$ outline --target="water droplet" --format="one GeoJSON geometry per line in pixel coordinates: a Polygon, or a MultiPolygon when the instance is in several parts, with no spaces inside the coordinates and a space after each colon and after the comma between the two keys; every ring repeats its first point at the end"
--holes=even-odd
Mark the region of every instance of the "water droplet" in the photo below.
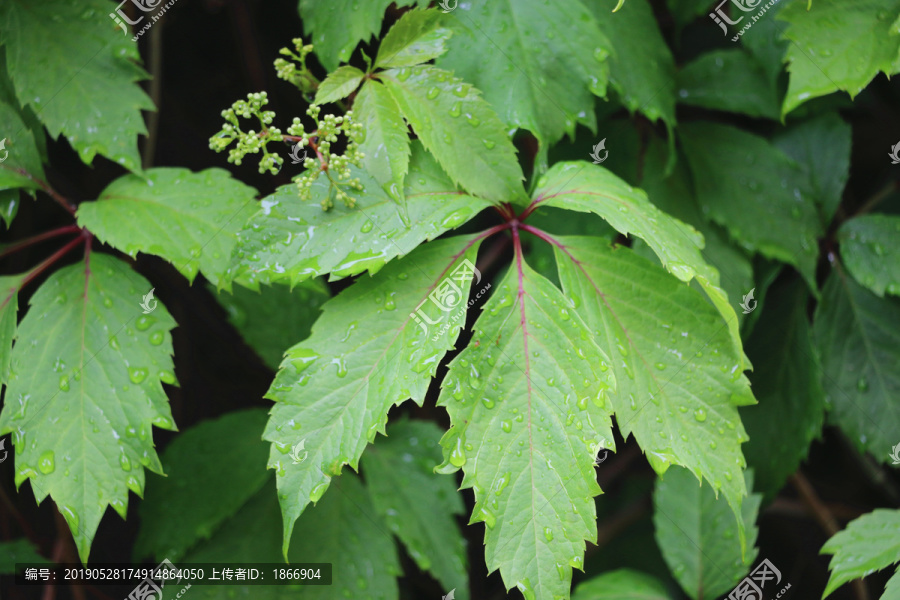
{"type": "Polygon", "coordinates": [[[318,502],[322,497],[327,489],[330,482],[326,481],[316,485],[310,492],[310,501],[314,503],[318,502]]]}
{"type": "Polygon", "coordinates": [[[440,89],[436,87],[431,87],[426,94],[427,99],[435,99],[440,93],[440,89]]]}
{"type": "Polygon", "coordinates": [[[38,468],[40,472],[46,475],[51,474],[55,469],[55,458],[53,450],[48,450],[39,455],[38,468]]]}
{"type": "Polygon", "coordinates": [[[139,384],[146,378],[148,374],[148,370],[146,368],[136,367],[129,367],[128,372],[129,378],[132,383],[139,384]]]}
{"type": "Polygon", "coordinates": [[[151,344],[157,346],[162,344],[165,338],[164,332],[160,330],[152,332],[149,338],[151,344]]]}
{"type": "Polygon", "coordinates": [[[136,328],[141,331],[145,331],[156,321],[155,317],[148,315],[142,315],[135,321],[136,328]]]}
{"type": "Polygon", "coordinates": [[[704,422],[707,418],[707,414],[705,410],[701,408],[699,408],[694,411],[694,415],[695,419],[699,422],[704,422]]]}
{"type": "Polygon", "coordinates": [[[69,391],[70,385],[68,376],[62,375],[59,380],[59,389],[64,392],[69,391]]]}
{"type": "Polygon", "coordinates": [[[366,220],[364,224],[361,226],[360,231],[363,233],[368,233],[372,230],[373,226],[374,225],[372,220],[366,220]]]}

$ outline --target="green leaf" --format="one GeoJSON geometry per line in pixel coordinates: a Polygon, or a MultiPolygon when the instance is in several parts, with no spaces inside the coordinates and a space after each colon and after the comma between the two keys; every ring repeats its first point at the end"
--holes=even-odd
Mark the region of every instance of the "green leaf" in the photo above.
{"type": "Polygon", "coordinates": [[[847,91],[852,99],[881,71],[889,76],[900,71],[900,41],[893,24],[900,14],[900,0],[868,0],[851,4],[838,0],[817,0],[809,11],[806,0],[793,0],[780,11],[779,18],[789,23],[783,37],[793,43],[788,46],[786,58],[790,75],[789,86],[782,109],[782,116],[787,114],[805,101],[840,90],[847,91]]]}
{"type": "Polygon", "coordinates": [[[400,538],[420,569],[431,572],[446,590],[457,589],[457,596],[463,598],[468,587],[465,542],[454,517],[464,512],[462,497],[456,490],[456,483],[452,478],[435,475],[433,468],[441,459],[439,441],[442,431],[432,422],[402,420],[388,426],[388,438],[380,440],[365,452],[361,462],[367,485],[375,509],[391,531],[400,538]]]}
{"type": "Polygon", "coordinates": [[[7,229],[11,228],[11,224],[17,213],[20,202],[20,194],[18,189],[12,189],[10,190],[0,190],[0,218],[4,222],[7,229]]]}
{"type": "Polygon", "coordinates": [[[773,140],[779,149],[797,162],[808,178],[809,188],[822,216],[823,225],[830,223],[842,199],[843,191],[848,179],[851,147],[851,127],[841,119],[837,112],[830,112],[793,126],[773,140]]]}
{"type": "Polygon", "coordinates": [[[77,215],[79,225],[86,227],[100,240],[133,257],[139,252],[158,255],[172,264],[192,282],[199,271],[219,288],[230,289],[231,279],[228,267],[237,232],[256,208],[254,189],[234,179],[223,169],[210,169],[196,173],[180,168],[156,168],[146,172],[144,177],[126,175],[116,180],[105,189],[96,201],[79,204],[77,215]]]}
{"type": "Polygon", "coordinates": [[[414,66],[436,58],[446,52],[445,43],[452,34],[451,30],[440,26],[439,22],[442,16],[438,10],[418,10],[414,9],[402,15],[385,36],[381,43],[375,62],[375,67],[385,68],[414,66]]]}
{"type": "Polygon", "coordinates": [[[680,137],[694,178],[698,200],[703,211],[710,219],[726,227],[733,238],[749,250],[794,265],[804,277],[812,289],[816,291],[815,270],[818,253],[817,237],[824,232],[811,196],[806,187],[804,174],[795,163],[765,139],[730,126],[704,122],[694,122],[680,127],[680,137]]]}
{"type": "Polygon", "coordinates": [[[263,286],[256,292],[236,286],[231,294],[218,293],[217,299],[228,313],[228,320],[268,366],[275,370],[279,367],[286,349],[309,336],[312,325],[319,315],[321,306],[330,296],[328,288],[318,279],[303,281],[292,289],[284,285],[263,286]]]}
{"type": "MultiPolygon", "coordinates": [[[[0,277],[0,384],[6,384],[8,380],[13,343],[16,337],[18,306],[18,291],[28,273],[0,277]]],[[[9,398],[7,394],[7,403],[9,398]]]]}
{"type": "MultiPolygon", "coordinates": [[[[607,222],[597,215],[591,213],[580,215],[578,219],[573,219],[571,211],[549,207],[543,207],[535,210],[528,218],[528,224],[548,233],[563,235],[588,235],[599,236],[612,243],[618,234],[607,222]]],[[[553,246],[535,238],[529,237],[525,256],[529,265],[533,267],[536,271],[554,283],[558,288],[559,282],[553,246]]]]}
{"type": "Polygon", "coordinates": [[[321,83],[318,88],[315,99],[315,104],[323,104],[337,101],[348,96],[359,86],[365,76],[365,73],[353,66],[346,65],[340,67],[336,70],[328,75],[321,83]]]}
{"type": "Polygon", "coordinates": [[[511,126],[529,130],[544,144],[551,145],[566,133],[573,134],[577,123],[593,124],[593,94],[605,97],[609,68],[606,62],[611,46],[590,12],[579,0],[497,2],[490,0],[474,0],[459,5],[448,17],[448,24],[454,31],[449,50],[438,62],[439,66],[452,71],[484,92],[486,100],[498,111],[503,122],[511,126]]]}
{"type": "Polygon", "coordinates": [[[661,118],[671,130],[675,125],[675,66],[673,56],[661,34],[652,10],[647,0],[627,0],[620,10],[612,13],[606,3],[590,2],[586,4],[595,16],[598,27],[610,41],[613,52],[609,59],[609,82],[631,114],[641,111],[651,122],[661,118]]]}
{"type": "Polygon", "coordinates": [[[683,104],[718,110],[740,113],[753,117],[764,117],[775,120],[780,119],[780,103],[776,88],[768,79],[764,70],[754,57],[740,49],[713,50],[703,54],[682,68],[678,75],[677,81],[679,102],[683,104]]]}
{"type": "Polygon", "coordinates": [[[394,202],[375,181],[363,171],[350,167],[354,175],[366,186],[354,209],[338,204],[328,211],[321,210],[318,201],[328,193],[328,183],[321,177],[312,187],[312,200],[304,201],[299,198],[295,185],[284,186],[260,202],[263,208],[249,220],[245,229],[240,232],[235,256],[240,260],[235,272],[247,275],[251,281],[267,284],[282,281],[294,284],[309,278],[330,273],[332,280],[365,272],[376,273],[390,260],[409,253],[422,243],[464,223],[489,205],[486,201],[460,193],[421,147],[415,144],[405,192],[411,226],[404,225],[394,202]]]}
{"type": "MultiPolygon", "coordinates": [[[[40,156],[33,135],[19,115],[18,111],[6,103],[0,102],[0,121],[4,127],[2,135],[0,150],[0,157],[5,159],[0,164],[0,190],[23,188],[32,192],[40,187],[36,180],[43,180],[45,177],[40,156]]],[[[4,210],[3,217],[8,226],[13,218],[7,218],[8,212],[4,210]]]]}
{"type": "Polygon", "coordinates": [[[885,590],[880,600],[896,600],[900,599],[900,566],[898,568],[890,579],[886,585],[885,590]]]}
{"type": "Polygon", "coordinates": [[[841,255],[848,270],[854,278],[880,297],[886,292],[895,295],[900,295],[900,246],[897,242],[897,235],[900,231],[900,216],[877,214],[870,214],[857,217],[844,223],[838,231],[838,239],[841,244],[841,255]]]}
{"type": "Polygon", "coordinates": [[[586,540],[596,540],[595,507],[593,497],[601,493],[592,464],[600,448],[614,449],[607,390],[615,384],[609,362],[567,298],[547,280],[523,263],[517,250],[516,262],[491,296],[475,324],[472,342],[450,363],[448,373],[442,384],[438,405],[447,407],[452,426],[442,439],[444,462],[437,470],[445,473],[464,468],[462,488],[473,488],[476,500],[470,523],[485,521],[485,557],[489,573],[499,568],[506,588],[517,586],[526,598],[566,597],[571,586],[572,568],[582,568],[586,540]]]}
{"type": "MultiPolygon", "coordinates": [[[[831,574],[822,598],[827,597],[844,583],[867,576],[875,571],[883,569],[900,561],[900,542],[896,534],[900,526],[900,511],[879,508],[850,522],[845,529],[832,536],[822,547],[821,554],[832,554],[829,566],[831,574]]],[[[897,578],[895,574],[891,581],[897,578]]]]}
{"type": "Polygon", "coordinates": [[[309,503],[321,498],[333,476],[339,475],[345,463],[355,469],[367,442],[373,441],[377,432],[383,433],[389,408],[410,398],[420,405],[442,357],[451,348],[464,321],[464,306],[443,312],[428,302],[430,293],[440,282],[450,282],[462,289],[454,299],[463,302],[469,282],[454,280],[454,275],[465,259],[474,264],[479,239],[458,237],[424,245],[406,257],[388,265],[375,276],[361,279],[325,304],[309,338],[290,349],[266,397],[276,402],[263,438],[273,443],[268,466],[276,469],[280,501],[284,520],[284,553],[295,521],[309,503]],[[287,454],[302,441],[308,456],[298,465],[287,454]],[[434,322],[429,329],[418,315],[434,322]]]}
{"type": "Polygon", "coordinates": [[[839,265],[827,278],[814,319],[813,332],[821,357],[829,421],[840,426],[860,450],[868,450],[880,461],[887,462],[891,447],[900,441],[900,405],[895,401],[900,395],[900,333],[895,325],[900,322],[900,300],[891,297],[879,298],[858,284],[839,265]]]}
{"type": "Polygon", "coordinates": [[[6,542],[0,542],[0,575],[12,575],[16,573],[16,563],[50,563],[52,562],[40,555],[31,541],[25,538],[15,540],[6,542]]]}
{"type": "Polygon", "coordinates": [[[737,316],[724,291],[719,286],[719,273],[706,263],[701,254],[704,243],[702,235],[692,227],[665,214],[649,202],[645,193],[630,186],[604,168],[579,161],[558,163],[539,180],[532,206],[555,206],[581,212],[592,212],[601,216],[625,236],[631,233],[643,239],[655,252],[665,268],[681,280],[686,282],[695,278],[726,321],[735,352],[742,356],[737,316]]]}
{"type": "Polygon", "coordinates": [[[756,477],[756,489],[765,493],[766,498],[773,498],[806,457],[811,442],[820,435],[824,420],[824,392],[821,381],[821,369],[812,344],[811,331],[807,314],[808,294],[802,282],[795,278],[784,286],[770,289],[764,313],[747,342],[746,350],[755,367],[750,380],[759,405],[742,409],[741,416],[750,438],[744,450],[748,463],[754,470],[756,477]]]}
{"type": "Polygon", "coordinates": [[[492,108],[473,87],[450,73],[432,66],[425,65],[416,67],[383,71],[379,76],[398,105],[405,119],[412,127],[424,146],[437,160],[453,181],[473,194],[497,203],[514,201],[525,196],[522,184],[524,177],[516,157],[516,151],[502,124],[492,108]]]}
{"type": "Polygon", "coordinates": [[[562,247],[556,250],[562,287],[611,358],[619,388],[612,397],[622,437],[632,432],[654,469],[663,474],[671,463],[684,466],[698,477],[705,477],[716,491],[721,490],[737,516],[742,499],[746,492],[740,469],[746,465],[739,445],[747,439],[736,407],[754,403],[747,379],[741,372],[741,354],[734,352],[728,331],[713,307],[695,290],[626,248],[611,249],[604,241],[585,237],[557,238],[562,247]]]}
{"type": "Polygon", "coordinates": [[[780,37],[785,24],[777,22],[778,13],[783,5],[777,2],[767,10],[757,21],[753,22],[753,27],[745,32],[740,38],[743,46],[755,59],[757,63],[765,73],[769,86],[778,91],[779,108],[781,97],[786,87],[782,84],[782,73],[784,73],[784,57],[790,42],[780,37]]]}
{"type": "Polygon", "coordinates": [[[704,16],[709,12],[711,3],[704,0],[666,0],[666,4],[669,8],[669,12],[676,25],[679,30],[696,20],[702,15],[704,16]]]}
{"type": "Polygon", "coordinates": [[[663,585],[654,577],[641,572],[629,569],[617,569],[592,578],[579,584],[572,596],[572,600],[670,600],[670,596],[663,585]]]}
{"type": "Polygon", "coordinates": [[[230,413],[215,420],[205,421],[177,436],[160,457],[167,474],[166,478],[150,478],[144,500],[140,505],[141,527],[135,544],[134,557],[138,559],[151,556],[156,560],[167,558],[177,563],[194,544],[203,539],[208,539],[225,521],[236,513],[271,478],[265,467],[267,447],[259,438],[267,420],[266,412],[257,408],[230,413]],[[211,467],[211,461],[221,467],[211,467]]]}
{"type": "Polygon", "coordinates": [[[127,36],[123,36],[106,15],[112,8],[105,0],[52,0],[36,3],[25,0],[11,0],[0,5],[0,36],[5,42],[8,71],[22,106],[30,106],[54,139],[63,134],[85,163],[91,164],[96,154],[100,154],[132,171],[140,171],[140,161],[137,146],[137,136],[147,134],[140,110],[154,110],[153,103],[135,82],[147,78],[147,74],[137,63],[139,56],[136,44],[127,36]]]}
{"type": "MultiPolygon", "coordinates": [[[[372,80],[365,83],[356,97],[353,106],[355,117],[364,127],[367,136],[358,148],[365,154],[363,164],[368,172],[377,182],[388,190],[394,185],[398,191],[404,189],[404,180],[409,168],[410,154],[410,141],[407,128],[396,102],[382,83],[372,80]]],[[[456,188],[451,183],[449,188],[456,188]]]]}
{"type": "Polygon", "coordinates": [[[32,296],[29,310],[19,325],[19,340],[13,349],[5,406],[0,414],[0,435],[12,432],[17,458],[15,480],[17,487],[29,479],[38,503],[50,493],[69,525],[82,561],[87,562],[92,538],[108,504],[125,519],[129,489],[142,496],[145,467],[156,473],[163,472],[151,439],[153,425],[165,429],[176,429],[161,382],[174,384],[171,333],[176,324],[161,303],[149,314],[140,314],[140,298],[152,285],[121,261],[105,254],[93,253],[88,267],[83,261],[55,271],[32,296]]]}
{"type": "MultiPolygon", "coordinates": [[[[761,500],[758,494],[750,494],[744,503],[741,512],[741,527],[748,532],[748,553],[742,558],[742,549],[738,539],[738,527],[727,504],[717,497],[709,487],[702,487],[689,471],[680,468],[671,470],[658,480],[653,497],[654,511],[653,520],[656,530],[657,543],[673,575],[687,594],[693,599],[717,597],[730,590],[745,575],[757,556],[756,539],[758,531],[755,524],[761,500]]],[[[747,471],[747,488],[752,489],[752,473],[747,471]]]]}

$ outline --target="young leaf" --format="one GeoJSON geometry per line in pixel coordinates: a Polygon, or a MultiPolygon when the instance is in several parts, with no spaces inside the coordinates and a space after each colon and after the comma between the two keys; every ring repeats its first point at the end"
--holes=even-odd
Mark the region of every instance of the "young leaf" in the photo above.
{"type": "Polygon", "coordinates": [[[321,83],[318,88],[315,99],[315,104],[323,104],[337,101],[346,97],[356,89],[365,77],[365,73],[353,66],[344,65],[328,75],[321,83]]]}
{"type": "MultiPolygon", "coordinates": [[[[736,524],[726,503],[716,497],[712,489],[700,485],[695,477],[685,469],[676,468],[669,471],[657,481],[653,497],[654,511],[653,520],[656,530],[657,543],[673,575],[687,594],[693,599],[716,598],[729,590],[745,575],[757,556],[756,539],[758,532],[755,524],[761,500],[760,495],[752,494],[744,501],[740,517],[740,527],[736,524]],[[738,540],[738,529],[747,530],[747,546],[750,550],[745,555],[738,540]]],[[[752,490],[752,473],[747,471],[747,488],[752,490]]]]}
{"type": "Polygon", "coordinates": [[[151,314],[140,314],[140,298],[152,285],[117,258],[95,252],[88,263],[80,262],[54,272],[30,299],[30,309],[19,325],[19,340],[13,348],[6,403],[0,416],[0,435],[12,432],[17,454],[16,486],[29,479],[38,503],[51,494],[72,531],[81,559],[86,563],[94,533],[108,504],[125,519],[129,489],[142,496],[144,484],[144,467],[161,474],[162,470],[151,440],[152,426],[175,430],[168,402],[160,382],[174,384],[171,333],[176,323],[160,303],[151,314]]]}
{"type": "Polygon", "coordinates": [[[811,288],[816,291],[815,270],[818,253],[817,239],[823,229],[810,193],[805,185],[806,179],[799,167],[765,139],[730,126],[704,122],[695,122],[680,127],[680,137],[694,178],[698,200],[704,213],[712,220],[726,227],[731,235],[747,249],[796,266],[811,288]]]}
{"type": "Polygon", "coordinates": [[[756,368],[750,379],[758,405],[741,409],[741,417],[750,438],[743,451],[756,476],[756,489],[772,499],[791,474],[795,472],[807,455],[810,443],[820,435],[824,420],[824,392],[821,381],[821,369],[813,347],[807,312],[808,294],[802,282],[795,278],[784,286],[769,291],[764,313],[747,342],[746,351],[756,368]]]}
{"type": "Polygon", "coordinates": [[[753,117],[764,117],[775,120],[780,119],[780,100],[775,85],[769,81],[763,68],[749,53],[739,49],[713,50],[703,54],[683,67],[679,73],[677,81],[679,103],[689,105],[744,114],[753,117]]]}
{"type": "Polygon", "coordinates": [[[180,168],[156,168],[146,172],[143,177],[128,174],[116,180],[105,189],[96,202],[86,202],[79,205],[77,216],[79,225],[86,227],[100,240],[133,257],[139,252],[158,255],[171,263],[192,282],[199,271],[219,288],[230,289],[232,279],[228,273],[229,260],[236,241],[236,233],[256,208],[254,189],[235,180],[224,170],[212,169],[196,173],[180,168]]]}
{"type": "MultiPolygon", "coordinates": [[[[36,180],[43,180],[45,177],[41,160],[33,135],[19,115],[18,111],[8,104],[0,102],[0,121],[4,127],[3,136],[10,132],[9,136],[2,139],[4,143],[0,155],[4,159],[0,166],[0,190],[23,188],[32,192],[40,187],[36,180]]],[[[6,223],[12,222],[10,217],[6,223]]]]}
{"type": "Polygon", "coordinates": [[[571,600],[670,600],[670,596],[660,581],[651,575],[629,569],[617,569],[592,578],[581,583],[576,587],[571,600]]]}
{"type": "Polygon", "coordinates": [[[264,468],[268,448],[259,438],[267,419],[265,411],[256,408],[229,413],[217,419],[202,422],[176,437],[161,456],[167,477],[150,479],[144,499],[140,504],[140,531],[135,543],[134,558],[139,559],[151,556],[156,560],[167,558],[176,563],[200,540],[209,538],[223,523],[237,512],[270,478],[270,473],[264,468]]]}
{"type": "Polygon", "coordinates": [[[4,40],[8,69],[21,105],[32,107],[53,138],[64,134],[86,164],[90,164],[98,153],[132,171],[140,171],[140,159],[137,148],[137,135],[147,135],[140,111],[154,109],[152,102],[135,82],[148,76],[136,63],[139,57],[136,44],[119,30],[106,15],[112,9],[105,0],[86,0],[82,2],[51,0],[35,3],[24,0],[11,0],[0,4],[0,37],[4,40]]]}
{"type": "Polygon", "coordinates": [[[840,252],[848,270],[856,280],[881,297],[886,292],[895,295],[900,295],[900,246],[897,242],[897,236],[900,231],[900,216],[877,214],[868,214],[851,219],[843,224],[838,233],[838,238],[841,244],[840,252]]]}
{"type": "Polygon", "coordinates": [[[449,50],[437,63],[482,90],[487,101],[498,111],[503,122],[510,126],[529,130],[544,144],[552,144],[566,133],[573,134],[577,123],[593,123],[593,95],[605,96],[609,67],[606,62],[611,46],[588,9],[578,0],[496,2],[489,0],[475,0],[460,4],[448,17],[448,24],[454,31],[449,50]]]}
{"type": "Polygon", "coordinates": [[[900,333],[895,325],[900,322],[900,300],[891,297],[879,298],[858,284],[836,263],[837,267],[827,278],[814,318],[813,333],[821,356],[829,421],[839,425],[861,450],[869,450],[879,461],[888,461],[891,447],[900,441],[900,405],[895,401],[900,394],[900,333]]]}
{"type": "MultiPolygon", "coordinates": [[[[18,306],[18,290],[27,273],[0,277],[0,385],[7,383],[9,372],[13,343],[16,337],[18,306]]],[[[7,404],[10,398],[7,394],[7,404]]]]}
{"type": "Polygon", "coordinates": [[[516,157],[516,151],[502,124],[490,105],[482,99],[478,91],[452,74],[432,66],[424,65],[417,67],[385,70],[378,75],[398,105],[405,119],[412,127],[426,149],[431,152],[453,181],[473,194],[497,203],[514,201],[525,196],[522,184],[524,177],[516,157]]]}
{"type": "Polygon", "coordinates": [[[256,292],[236,286],[231,295],[217,294],[217,300],[227,310],[229,321],[270,368],[277,370],[283,358],[286,349],[309,336],[312,325],[319,315],[321,306],[330,296],[328,288],[321,280],[311,279],[300,283],[292,288],[283,285],[263,286],[256,292]]]}
{"type": "MultiPolygon", "coordinates": [[[[559,162],[539,180],[532,206],[556,206],[570,210],[596,213],[609,222],[616,230],[626,235],[631,233],[643,239],[651,247],[667,270],[684,282],[695,278],[727,323],[735,353],[742,357],[738,320],[725,292],[719,286],[719,273],[704,261],[701,252],[704,243],[702,235],[692,227],[665,214],[649,202],[645,193],[630,186],[604,168],[582,162],[559,162]]],[[[745,369],[746,363],[740,362],[740,370],[745,369]]]]}
{"type": "Polygon", "coordinates": [[[394,186],[397,191],[404,189],[404,180],[409,168],[410,154],[410,142],[407,126],[403,120],[400,110],[390,93],[379,81],[371,80],[364,84],[355,99],[353,107],[356,120],[363,124],[366,134],[365,140],[361,142],[359,148],[365,155],[363,161],[366,170],[384,187],[389,190],[394,186]]]}
{"type": "Polygon", "coordinates": [[[627,248],[610,249],[604,241],[585,237],[558,237],[556,255],[563,289],[611,358],[619,386],[612,398],[620,431],[626,437],[632,432],[654,468],[662,474],[672,464],[683,465],[698,477],[705,477],[717,494],[720,489],[737,516],[745,492],[740,469],[746,465],[739,445],[747,439],[736,407],[754,403],[748,382],[740,366],[741,355],[734,352],[725,324],[699,293],[627,248]]]}
{"type": "Polygon", "coordinates": [[[429,243],[407,256],[388,265],[375,276],[361,279],[326,303],[310,337],[290,349],[266,397],[276,402],[263,438],[273,443],[268,466],[276,469],[280,501],[284,520],[284,552],[295,521],[309,503],[319,501],[333,476],[339,475],[345,463],[355,469],[367,442],[373,441],[377,432],[383,433],[390,407],[411,398],[420,405],[442,356],[451,348],[464,321],[462,305],[455,311],[441,312],[430,305],[422,309],[431,291],[443,281],[462,288],[455,298],[460,303],[466,296],[469,282],[452,278],[464,259],[474,264],[479,238],[461,237],[429,243]],[[293,464],[286,454],[301,441],[308,454],[301,464],[293,464]],[[430,331],[418,316],[423,313],[434,329],[430,331]]]}
{"type": "Polygon", "coordinates": [[[433,59],[446,52],[445,43],[452,33],[450,29],[440,26],[441,13],[437,10],[418,10],[414,9],[403,14],[387,33],[381,43],[375,62],[375,68],[405,67],[417,65],[433,59]]]}
{"type": "MultiPolygon", "coordinates": [[[[837,533],[826,542],[820,553],[832,555],[829,567],[831,574],[822,598],[827,597],[846,582],[864,577],[875,571],[883,569],[900,561],[900,542],[896,534],[900,527],[900,511],[879,508],[850,522],[844,530],[837,533]]],[[[888,584],[897,579],[896,574],[888,584]]]]}
{"type": "Polygon", "coordinates": [[[874,0],[864,3],[848,4],[840,0],[817,0],[810,10],[806,0],[794,0],[784,6],[778,18],[789,23],[782,36],[792,42],[788,47],[786,59],[790,76],[789,86],[782,109],[783,117],[805,101],[840,90],[847,91],[852,99],[880,72],[891,75],[899,71],[900,38],[895,33],[895,22],[900,14],[900,0],[874,0]]]}
{"type": "Polygon", "coordinates": [[[8,230],[11,224],[17,213],[20,202],[20,194],[18,189],[10,189],[8,190],[0,190],[0,218],[4,223],[8,230]]]}
{"type": "Polygon", "coordinates": [[[615,448],[611,430],[611,407],[606,393],[615,384],[608,360],[569,301],[556,287],[525,264],[517,247],[515,267],[511,267],[475,323],[472,341],[450,364],[448,374],[442,384],[438,405],[447,407],[452,426],[441,440],[445,456],[439,472],[465,471],[462,488],[474,488],[475,504],[471,522],[485,522],[486,561],[489,572],[499,568],[507,589],[516,585],[526,598],[565,597],[569,592],[573,567],[582,568],[586,540],[596,540],[594,496],[601,493],[592,464],[599,448],[615,448]]]}
{"type": "Polygon", "coordinates": [[[330,273],[332,280],[365,272],[376,273],[390,260],[409,253],[422,243],[464,223],[489,205],[483,200],[460,193],[420,145],[415,145],[405,193],[411,226],[404,225],[394,202],[367,172],[350,167],[366,188],[353,209],[340,204],[324,212],[317,202],[328,193],[328,182],[322,177],[312,185],[312,201],[303,201],[298,196],[296,186],[284,186],[260,202],[263,208],[249,220],[245,229],[238,234],[239,239],[235,252],[240,263],[235,268],[237,274],[247,276],[251,281],[267,284],[281,281],[293,284],[309,278],[330,273]]]}
{"type": "Polygon", "coordinates": [[[363,455],[361,462],[367,485],[374,507],[389,529],[401,539],[410,555],[421,569],[431,572],[446,590],[456,589],[461,599],[468,586],[465,541],[455,521],[455,516],[464,513],[464,506],[453,479],[436,475],[432,468],[442,459],[438,442],[442,431],[432,422],[402,420],[388,426],[388,437],[380,440],[363,455]]]}

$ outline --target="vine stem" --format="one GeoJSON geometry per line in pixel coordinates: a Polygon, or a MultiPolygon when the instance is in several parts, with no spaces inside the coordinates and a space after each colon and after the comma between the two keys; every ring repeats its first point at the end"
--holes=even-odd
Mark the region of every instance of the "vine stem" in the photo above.
{"type": "Polygon", "coordinates": [[[876,193],[855,213],[854,217],[858,217],[867,213],[900,187],[900,182],[895,181],[890,183],[876,193]]]}
{"type": "Polygon", "coordinates": [[[85,235],[80,235],[72,240],[32,270],[22,281],[19,286],[0,301],[0,308],[3,308],[15,294],[45,271],[69,251],[80,244],[85,235]]]}
{"type": "Polygon", "coordinates": [[[6,256],[24,248],[42,241],[48,239],[69,233],[74,233],[82,229],[76,225],[68,225],[60,228],[45,232],[40,234],[13,244],[9,246],[0,252],[0,258],[6,256]]]}
{"type": "Polygon", "coordinates": [[[76,206],[49,186],[49,184],[44,181],[34,178],[33,179],[42,189],[46,193],[61,206],[74,217],[76,213],[76,206]]]}

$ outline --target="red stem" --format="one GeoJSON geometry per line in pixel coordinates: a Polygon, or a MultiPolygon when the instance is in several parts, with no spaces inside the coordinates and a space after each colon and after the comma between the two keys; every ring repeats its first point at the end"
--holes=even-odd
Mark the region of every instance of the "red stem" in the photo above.
{"type": "MultiPolygon", "coordinates": [[[[29,283],[51,266],[69,251],[81,243],[84,236],[80,235],[69,242],[59,250],[35,268],[23,279],[16,292],[24,288],[29,283]]],[[[0,309],[8,302],[11,294],[0,303],[0,309]]]]}
{"type": "Polygon", "coordinates": [[[76,213],[76,207],[65,198],[54,190],[45,182],[39,179],[33,178],[41,187],[44,191],[46,193],[58,203],[68,212],[74,217],[76,213]]]}
{"type": "Polygon", "coordinates": [[[13,253],[19,250],[37,243],[60,235],[64,235],[71,232],[72,233],[79,231],[81,229],[76,225],[70,225],[42,233],[9,246],[0,252],[0,258],[13,253]]]}

